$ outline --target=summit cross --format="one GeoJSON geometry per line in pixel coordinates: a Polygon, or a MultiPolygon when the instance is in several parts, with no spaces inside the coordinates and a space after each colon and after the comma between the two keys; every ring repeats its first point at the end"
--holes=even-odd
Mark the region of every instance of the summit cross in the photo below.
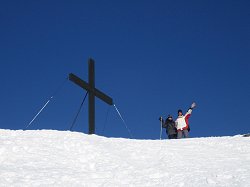
{"type": "Polygon", "coordinates": [[[88,74],[89,78],[89,82],[88,83],[85,81],[81,79],[72,73],[69,74],[69,79],[77,85],[84,89],[88,92],[89,108],[89,134],[95,134],[95,97],[97,97],[105,102],[110,105],[113,105],[113,99],[107,95],[96,88],[95,87],[95,64],[94,60],[90,58],[88,61],[88,70],[89,70],[88,74]]]}

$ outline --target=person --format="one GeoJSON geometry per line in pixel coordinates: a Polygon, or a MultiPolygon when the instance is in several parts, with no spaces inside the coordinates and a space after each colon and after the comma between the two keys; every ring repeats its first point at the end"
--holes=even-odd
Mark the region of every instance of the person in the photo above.
{"type": "Polygon", "coordinates": [[[178,110],[178,116],[175,122],[177,130],[177,139],[179,139],[183,137],[184,135],[184,138],[188,138],[189,136],[189,129],[190,131],[189,125],[189,121],[188,121],[191,115],[192,111],[196,106],[196,104],[194,103],[192,103],[191,107],[190,107],[185,115],[183,115],[183,113],[181,109],[178,110]]]}
{"type": "Polygon", "coordinates": [[[175,123],[172,116],[170,115],[168,115],[167,119],[164,121],[166,122],[161,125],[163,126],[161,127],[166,128],[166,132],[168,136],[168,139],[176,139],[177,137],[177,130],[175,126],[175,123]]]}

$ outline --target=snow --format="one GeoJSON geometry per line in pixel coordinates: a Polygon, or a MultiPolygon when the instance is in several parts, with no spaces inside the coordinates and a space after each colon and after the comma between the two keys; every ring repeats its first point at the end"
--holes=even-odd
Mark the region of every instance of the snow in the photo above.
{"type": "Polygon", "coordinates": [[[181,187],[191,186],[195,187],[200,186],[206,187],[223,186],[238,186],[245,187],[250,186],[250,137],[243,137],[239,135],[231,137],[221,137],[195,138],[176,140],[137,140],[118,138],[107,138],[94,135],[89,135],[75,132],[46,130],[28,131],[0,130],[0,186],[73,186],[77,187],[81,186],[94,187],[98,186],[107,187],[133,186],[144,187],[174,186],[181,187]]]}

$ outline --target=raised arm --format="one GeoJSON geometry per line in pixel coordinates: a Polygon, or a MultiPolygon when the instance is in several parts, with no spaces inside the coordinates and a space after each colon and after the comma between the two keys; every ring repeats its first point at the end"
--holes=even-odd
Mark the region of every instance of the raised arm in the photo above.
{"type": "Polygon", "coordinates": [[[191,116],[192,111],[196,106],[196,104],[197,103],[193,102],[185,115],[186,120],[187,119],[191,116]]]}

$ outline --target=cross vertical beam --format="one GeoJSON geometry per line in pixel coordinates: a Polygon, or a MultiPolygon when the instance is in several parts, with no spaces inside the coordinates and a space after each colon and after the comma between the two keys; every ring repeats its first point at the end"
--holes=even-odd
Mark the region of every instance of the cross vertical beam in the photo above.
{"type": "MultiPolygon", "coordinates": [[[[89,134],[95,134],[95,96],[93,91],[91,92],[89,92],[89,134]]],[[[89,85],[91,90],[94,90],[95,86],[95,74],[94,61],[91,59],[90,58],[88,62],[89,70],[89,85]]]]}

